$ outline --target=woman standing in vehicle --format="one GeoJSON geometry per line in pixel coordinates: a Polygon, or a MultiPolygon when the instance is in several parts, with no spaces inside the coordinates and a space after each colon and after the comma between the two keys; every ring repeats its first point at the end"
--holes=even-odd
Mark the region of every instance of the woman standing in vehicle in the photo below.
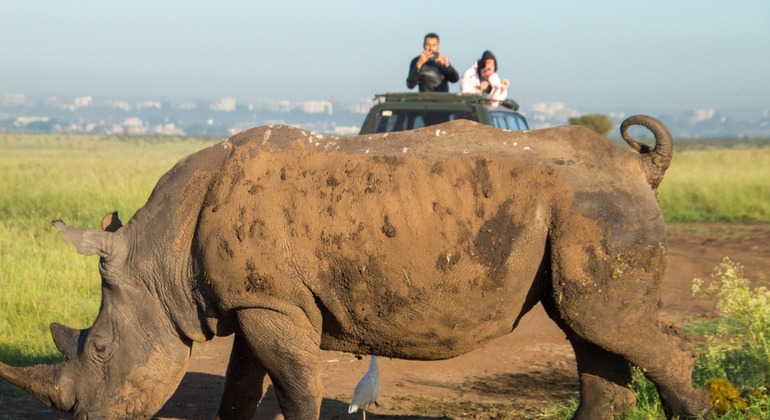
{"type": "Polygon", "coordinates": [[[495,101],[501,101],[507,98],[507,89],[510,83],[508,79],[501,79],[497,73],[498,68],[496,58],[492,52],[487,50],[483,53],[482,57],[469,68],[464,73],[461,80],[461,93],[475,93],[482,94],[495,101]]]}

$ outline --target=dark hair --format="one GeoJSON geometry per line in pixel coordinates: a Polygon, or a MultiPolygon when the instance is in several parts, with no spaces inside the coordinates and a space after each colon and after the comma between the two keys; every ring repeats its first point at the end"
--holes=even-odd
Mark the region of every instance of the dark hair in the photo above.
{"type": "Polygon", "coordinates": [[[495,72],[499,72],[499,66],[496,58],[492,52],[488,50],[486,50],[482,55],[481,59],[477,61],[477,71],[479,75],[480,75],[486,63],[486,59],[490,59],[494,60],[495,66],[495,72]]]}
{"type": "Polygon", "coordinates": [[[427,34],[424,37],[424,41],[428,39],[429,38],[434,38],[438,41],[440,42],[439,35],[435,33],[432,32],[427,34]]]}

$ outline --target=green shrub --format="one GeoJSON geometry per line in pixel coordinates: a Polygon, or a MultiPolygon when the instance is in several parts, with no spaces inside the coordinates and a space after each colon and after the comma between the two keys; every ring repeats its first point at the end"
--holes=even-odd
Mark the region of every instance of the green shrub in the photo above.
{"type": "Polygon", "coordinates": [[[724,378],[741,387],[748,388],[756,388],[770,385],[770,291],[765,287],[750,288],[749,280],[743,276],[742,266],[726,258],[712,273],[709,283],[699,279],[694,279],[693,294],[703,294],[715,297],[720,316],[705,334],[707,341],[700,349],[694,372],[695,384],[702,385],[710,378],[724,378]]]}
{"type": "Polygon", "coordinates": [[[606,136],[612,130],[612,122],[607,115],[599,114],[588,114],[578,117],[569,117],[568,123],[572,125],[584,126],[602,135],[606,136]]]}

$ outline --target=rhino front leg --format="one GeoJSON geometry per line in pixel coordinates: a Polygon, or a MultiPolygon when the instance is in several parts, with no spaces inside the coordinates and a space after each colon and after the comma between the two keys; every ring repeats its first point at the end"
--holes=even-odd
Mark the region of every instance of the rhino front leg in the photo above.
{"type": "Polygon", "coordinates": [[[263,382],[267,372],[255,357],[246,340],[238,332],[235,336],[226,375],[223,393],[216,418],[218,420],[252,419],[256,413],[258,405],[263,395],[263,382]]]}
{"type": "Polygon", "coordinates": [[[272,382],[283,414],[286,419],[315,420],[319,418],[322,398],[322,386],[319,368],[320,338],[320,329],[314,327],[304,312],[298,308],[282,308],[281,311],[270,309],[243,309],[238,312],[238,318],[244,339],[260,364],[264,367],[272,382]]]}

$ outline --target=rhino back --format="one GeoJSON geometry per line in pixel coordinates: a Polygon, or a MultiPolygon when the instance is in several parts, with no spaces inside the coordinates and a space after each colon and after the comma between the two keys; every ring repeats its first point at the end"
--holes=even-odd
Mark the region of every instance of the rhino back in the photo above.
{"type": "Polygon", "coordinates": [[[265,307],[280,311],[283,305],[300,306],[309,314],[319,307],[318,324],[323,326],[322,347],[356,351],[364,337],[379,354],[432,359],[457,355],[483,341],[508,332],[526,306],[526,298],[543,256],[548,229],[555,207],[574,208],[575,190],[601,190],[598,184],[619,181],[580,175],[579,167],[590,167],[624,154],[601,147],[589,160],[581,150],[563,142],[569,131],[528,137],[487,130],[469,122],[384,137],[321,138],[292,128],[261,128],[230,139],[236,148],[213,182],[202,209],[195,242],[204,281],[223,312],[243,307],[265,307]],[[423,345],[439,337],[445,342],[443,347],[423,345]],[[435,129],[448,138],[437,145],[435,129]]]}

